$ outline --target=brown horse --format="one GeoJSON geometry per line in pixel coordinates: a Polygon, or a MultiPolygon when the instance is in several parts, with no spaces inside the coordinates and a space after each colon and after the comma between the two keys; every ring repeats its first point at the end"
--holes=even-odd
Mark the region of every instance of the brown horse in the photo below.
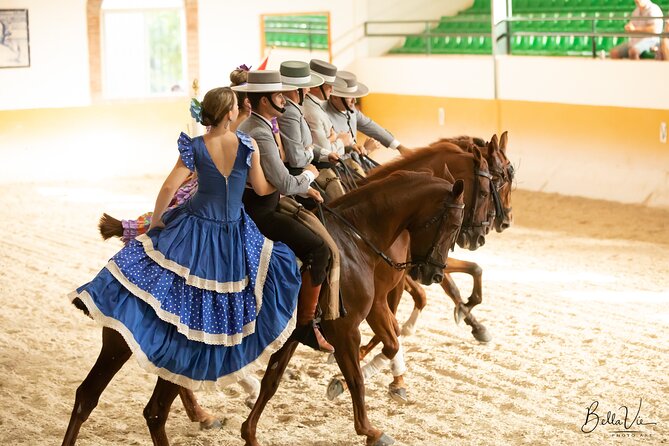
{"type": "MultiPolygon", "coordinates": [[[[511,164],[505,154],[508,137],[505,131],[499,144],[495,134],[488,144],[477,138],[461,137],[441,140],[429,147],[437,148],[441,146],[449,148],[451,143],[471,152],[481,149],[488,163],[493,185],[491,198],[494,202],[495,215],[490,216],[497,232],[501,232],[509,227],[512,220],[510,195],[514,172],[511,164]]],[[[475,263],[450,258],[447,266],[444,270],[444,278],[441,283],[442,287],[455,303],[455,319],[458,324],[463,318],[467,325],[471,326],[474,337],[481,342],[488,342],[491,338],[486,328],[476,320],[469,310],[481,302],[481,268],[475,263]],[[462,301],[459,290],[450,275],[454,272],[465,272],[473,276],[474,282],[472,293],[466,305],[462,301]]],[[[402,336],[409,336],[414,332],[416,319],[426,304],[426,295],[422,287],[406,275],[403,287],[413,296],[415,306],[411,316],[402,329],[402,336]]],[[[403,378],[405,367],[401,352],[392,360],[391,369],[395,376],[389,387],[391,397],[399,402],[407,402],[406,389],[403,378]]],[[[362,370],[368,377],[373,375],[381,365],[385,365],[384,355],[378,355],[362,370]]],[[[399,287],[389,292],[389,306],[396,310],[404,290],[399,287]]],[[[374,336],[369,343],[361,348],[361,360],[380,342],[379,336],[374,336]]],[[[328,396],[333,398],[343,391],[343,387],[332,381],[328,396]]]]}
{"type": "MultiPolygon", "coordinates": [[[[359,324],[366,319],[375,332],[381,334],[385,349],[397,344],[398,325],[388,306],[386,286],[379,290],[379,283],[376,279],[378,270],[391,264],[395,267],[403,268],[391,260],[384,261],[385,252],[392,254],[391,248],[398,238],[408,231],[410,238],[399,252],[405,258],[410,250],[410,275],[424,284],[439,282],[443,277],[443,268],[450,248],[454,243],[463,215],[463,183],[458,181],[451,187],[449,182],[425,173],[396,172],[386,178],[371,182],[331,203],[335,213],[325,213],[326,224],[341,253],[342,296],[346,315],[338,319],[322,321],[323,332],[335,348],[334,356],[351,391],[356,433],[367,436],[367,444],[381,446],[391,444],[395,441],[369,424],[364,401],[364,382],[358,358],[360,339],[359,324]]],[[[263,409],[278,387],[280,379],[297,345],[297,340],[291,339],[271,359],[262,381],[260,396],[249,416],[242,426],[242,434],[247,446],[257,446],[256,426],[263,409]]]]}
{"type": "MultiPolygon", "coordinates": [[[[495,215],[491,195],[491,176],[488,171],[487,162],[477,148],[471,153],[464,151],[457,146],[449,143],[444,143],[437,146],[419,149],[408,155],[372,170],[365,179],[358,181],[358,184],[367,184],[401,170],[416,171],[428,169],[434,172],[436,176],[446,179],[454,177],[464,181],[464,189],[465,217],[457,241],[459,245],[473,249],[485,243],[485,235],[488,233],[495,215]]],[[[386,293],[390,311],[395,314],[402,294],[404,273],[385,265],[376,269],[375,284],[377,291],[382,289],[386,293]]],[[[363,355],[374,347],[378,342],[383,342],[383,350],[378,361],[383,362],[393,359],[397,355],[400,345],[396,337],[375,329],[372,321],[368,320],[374,332],[374,336],[368,345],[360,350],[363,355]]],[[[400,258],[406,250],[407,238],[408,234],[403,234],[390,249],[390,253],[396,258],[400,258]]],[[[333,398],[344,391],[345,385],[339,378],[333,378],[328,387],[328,397],[333,398]]],[[[404,388],[401,373],[391,387],[392,391],[404,388]]],[[[372,376],[373,365],[364,369],[365,377],[372,376]]]]}
{"type": "MultiPolygon", "coordinates": [[[[486,143],[479,138],[464,137],[452,138],[444,138],[430,145],[437,148],[444,143],[453,143],[466,150],[471,152],[478,148],[487,160],[493,183],[492,196],[494,203],[495,214],[493,225],[496,231],[500,233],[509,228],[513,221],[511,201],[511,194],[515,171],[512,164],[506,156],[506,148],[508,141],[508,133],[504,132],[498,142],[497,136],[493,135],[490,142],[486,143]]],[[[441,286],[447,294],[455,302],[454,316],[457,324],[463,320],[471,327],[473,336],[480,342],[489,342],[491,337],[487,329],[475,319],[471,312],[474,307],[482,302],[482,269],[476,263],[450,258],[441,286]],[[460,292],[452,278],[450,273],[459,273],[471,274],[473,281],[472,293],[465,304],[463,303],[460,292]]],[[[404,287],[411,293],[415,303],[415,307],[409,320],[403,327],[403,334],[408,335],[412,333],[418,315],[426,304],[426,300],[424,290],[408,278],[404,287]]]]}
{"type": "MultiPolygon", "coordinates": [[[[454,184],[426,173],[398,172],[382,180],[373,182],[333,203],[334,214],[327,214],[328,226],[342,254],[341,268],[343,303],[346,313],[345,317],[322,322],[323,331],[336,349],[335,356],[350,388],[353,401],[356,433],[367,436],[367,444],[380,446],[392,444],[393,440],[371,425],[367,418],[364,400],[364,383],[357,358],[360,340],[359,323],[372,314],[376,330],[396,334],[399,328],[387,305],[386,295],[375,294],[374,283],[375,270],[381,265],[385,265],[382,255],[405,230],[411,234],[409,249],[412,260],[401,266],[410,267],[411,276],[425,284],[441,281],[448,251],[454,243],[463,218],[463,184],[460,180],[454,184]],[[371,222],[384,221],[382,228],[371,222]]],[[[131,355],[131,351],[119,333],[106,327],[103,332],[103,346],[97,361],[78,390],[63,445],[74,445],[81,426],[95,407],[102,392],[131,355]]],[[[255,434],[257,422],[264,407],[276,390],[285,368],[297,345],[297,336],[291,336],[284,346],[272,356],[262,382],[261,393],[241,431],[247,445],[258,445],[255,434]]],[[[164,425],[172,403],[181,388],[159,377],[152,397],[143,411],[154,445],[169,445],[164,425]]]]}

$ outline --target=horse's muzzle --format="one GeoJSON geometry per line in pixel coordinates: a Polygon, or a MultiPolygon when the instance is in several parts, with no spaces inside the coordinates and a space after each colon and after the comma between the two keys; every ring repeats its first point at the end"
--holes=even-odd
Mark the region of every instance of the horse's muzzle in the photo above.
{"type": "Polygon", "coordinates": [[[434,283],[441,283],[444,277],[443,269],[439,268],[435,266],[421,264],[412,266],[409,272],[410,277],[416,281],[424,285],[430,285],[434,283]]]}
{"type": "Polygon", "coordinates": [[[481,247],[485,244],[485,235],[481,234],[476,231],[461,231],[458,236],[457,243],[462,249],[475,250],[481,247]]]}

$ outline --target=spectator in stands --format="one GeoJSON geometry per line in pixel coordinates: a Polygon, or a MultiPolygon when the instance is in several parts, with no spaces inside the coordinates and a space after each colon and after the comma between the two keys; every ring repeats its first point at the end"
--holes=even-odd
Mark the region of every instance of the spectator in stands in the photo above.
{"type": "MultiPolygon", "coordinates": [[[[657,55],[657,59],[667,61],[669,61],[669,36],[660,39],[660,43],[657,55]]],[[[664,32],[669,34],[669,18],[665,21],[664,32]]]]}
{"type": "MultiPolygon", "coordinates": [[[[650,0],[635,0],[636,6],[632,14],[632,19],[625,26],[625,31],[632,34],[637,33],[661,33],[663,26],[662,19],[644,19],[644,17],[660,17],[663,15],[661,9],[650,0]]],[[[660,41],[659,37],[655,36],[643,36],[641,37],[630,37],[629,41],[615,47],[611,51],[611,58],[616,59],[624,58],[635,59],[639,59],[641,54],[659,45],[660,41]]]]}

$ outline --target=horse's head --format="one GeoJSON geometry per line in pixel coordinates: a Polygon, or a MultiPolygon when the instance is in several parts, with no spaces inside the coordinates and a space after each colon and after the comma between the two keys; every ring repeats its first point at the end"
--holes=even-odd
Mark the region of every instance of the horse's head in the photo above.
{"type": "MultiPolygon", "coordinates": [[[[420,213],[409,226],[410,240],[411,267],[409,273],[413,279],[427,285],[443,281],[448,251],[455,245],[455,240],[462,224],[464,205],[464,184],[462,180],[457,180],[451,188],[444,189],[447,193],[434,196],[422,203],[420,213]]],[[[435,177],[435,181],[451,184],[444,180],[435,177]]]]}
{"type": "Polygon", "coordinates": [[[494,201],[495,216],[494,221],[495,230],[499,233],[510,227],[513,221],[511,199],[511,195],[514,176],[514,167],[506,156],[506,148],[508,140],[508,135],[506,131],[500,137],[499,144],[495,134],[487,145],[488,151],[487,159],[494,187],[492,193],[492,197],[494,201]]]}
{"type": "Polygon", "coordinates": [[[464,249],[475,250],[485,244],[485,237],[490,230],[494,217],[494,213],[491,209],[491,176],[488,169],[488,163],[478,148],[474,147],[472,152],[473,158],[473,168],[466,179],[471,186],[465,197],[466,210],[462,228],[458,236],[457,241],[458,245],[464,249]]]}

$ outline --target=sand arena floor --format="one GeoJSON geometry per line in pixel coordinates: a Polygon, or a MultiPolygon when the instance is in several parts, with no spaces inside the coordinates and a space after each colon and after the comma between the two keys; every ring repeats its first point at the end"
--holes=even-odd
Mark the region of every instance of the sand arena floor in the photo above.
{"type": "MultiPolygon", "coordinates": [[[[475,313],[491,332],[494,340],[485,346],[474,341],[467,328],[453,324],[453,305],[437,285],[428,289],[428,304],[415,335],[404,340],[408,365],[409,405],[399,406],[387,396],[388,372],[367,382],[367,405],[371,421],[404,445],[624,445],[669,443],[669,211],[518,191],[514,193],[515,225],[505,233],[490,235],[486,245],[475,253],[456,251],[455,257],[476,260],[484,269],[484,302],[475,313]],[[600,403],[596,411],[604,420],[609,410],[622,420],[627,405],[631,422],[642,400],[638,419],[648,424],[634,426],[635,434],[612,434],[621,426],[601,425],[588,435],[580,431],[592,402],[600,403]]],[[[120,241],[102,242],[95,225],[103,210],[119,217],[132,218],[151,208],[162,179],[150,177],[111,181],[1,185],[0,292],[2,299],[0,322],[0,445],[60,445],[74,400],[75,390],[94,362],[100,348],[100,328],[66,302],[65,294],[91,278],[120,246],[120,241]]],[[[259,440],[265,445],[361,445],[365,442],[354,433],[350,400],[346,394],[332,403],[324,398],[326,382],[338,371],[324,356],[301,347],[259,425],[259,440]]],[[[78,445],[151,445],[142,412],[156,381],[131,359],[105,391],[96,410],[81,430],[78,445]]],[[[199,395],[202,404],[225,420],[222,430],[198,431],[198,425],[190,422],[177,399],[166,428],[174,446],[240,445],[239,428],[248,413],[239,385],[219,392],[199,395]]],[[[398,315],[401,322],[408,317],[413,304],[406,294],[398,315]]],[[[471,284],[465,276],[457,276],[466,297],[471,284]]]]}

